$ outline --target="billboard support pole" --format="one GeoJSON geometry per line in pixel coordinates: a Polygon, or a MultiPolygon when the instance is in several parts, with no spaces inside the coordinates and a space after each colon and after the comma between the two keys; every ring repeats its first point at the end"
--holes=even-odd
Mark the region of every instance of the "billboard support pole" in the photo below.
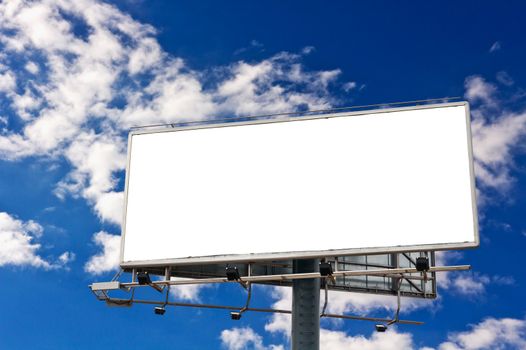
{"type": "MultiPolygon", "coordinates": [[[[294,280],[292,286],[292,327],[291,338],[292,350],[319,350],[320,326],[320,313],[319,309],[320,291],[320,278],[313,278],[311,279],[302,279],[294,280]]],[[[315,259],[309,260],[293,260],[293,273],[302,273],[317,272],[319,269],[319,260],[315,259]]]]}

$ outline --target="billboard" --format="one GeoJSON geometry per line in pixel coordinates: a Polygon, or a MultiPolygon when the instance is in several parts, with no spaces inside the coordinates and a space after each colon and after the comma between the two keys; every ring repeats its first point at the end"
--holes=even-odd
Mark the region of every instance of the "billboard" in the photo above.
{"type": "Polygon", "coordinates": [[[121,267],[238,262],[414,251],[427,251],[475,247],[479,243],[471,143],[469,105],[465,102],[329,114],[274,120],[254,120],[152,130],[137,130],[130,133],[129,142],[121,257],[121,267]]]}

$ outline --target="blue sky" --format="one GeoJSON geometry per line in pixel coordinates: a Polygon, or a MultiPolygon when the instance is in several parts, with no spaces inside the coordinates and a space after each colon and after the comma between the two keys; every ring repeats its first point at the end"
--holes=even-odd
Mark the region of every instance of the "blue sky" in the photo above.
{"type": "MultiPolygon", "coordinates": [[[[117,269],[126,136],[129,126],[220,117],[459,96],[471,102],[481,234],[480,249],[441,255],[442,263],[472,263],[474,271],[441,276],[438,301],[404,300],[404,317],[427,322],[424,326],[399,326],[382,335],[374,333],[370,322],[322,322],[322,349],[526,349],[526,280],[521,265],[526,239],[524,216],[526,185],[524,139],[526,135],[524,13],[526,6],[521,1],[493,2],[328,2],[243,2],[115,1],[5,1],[0,3],[0,276],[0,349],[174,348],[189,349],[288,349],[288,320],[280,316],[248,314],[235,324],[225,312],[171,308],[164,317],[155,316],[150,308],[138,305],[128,309],[112,309],[96,301],[86,286],[94,281],[109,280],[117,269]]],[[[333,311],[390,316],[395,306],[393,298],[355,294],[334,295],[333,311]]],[[[175,299],[240,304],[244,293],[233,286],[177,289],[175,299]]],[[[258,286],[256,305],[288,308],[290,290],[258,286]]]]}

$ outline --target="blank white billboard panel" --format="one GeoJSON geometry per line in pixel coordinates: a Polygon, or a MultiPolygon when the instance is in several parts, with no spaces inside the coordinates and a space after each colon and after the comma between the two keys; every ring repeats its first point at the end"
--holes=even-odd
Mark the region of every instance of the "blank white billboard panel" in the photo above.
{"type": "Polygon", "coordinates": [[[135,133],[130,134],[124,233],[121,260],[123,266],[200,262],[239,261],[397,251],[462,248],[478,246],[478,235],[472,165],[468,107],[466,103],[451,104],[342,114],[281,122],[261,121],[135,133]]]}

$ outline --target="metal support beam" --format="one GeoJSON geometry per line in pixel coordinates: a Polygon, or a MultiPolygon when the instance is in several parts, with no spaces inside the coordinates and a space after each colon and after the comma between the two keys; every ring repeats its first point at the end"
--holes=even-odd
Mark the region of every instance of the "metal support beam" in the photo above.
{"type": "MultiPolygon", "coordinates": [[[[160,305],[164,305],[178,307],[182,307],[227,310],[233,311],[240,310],[243,306],[233,306],[210,304],[189,303],[173,302],[166,302],[158,300],[131,299],[113,298],[103,299],[110,305],[130,306],[133,304],[160,305]]],[[[392,319],[384,318],[380,318],[368,317],[353,315],[331,314],[325,314],[324,317],[331,318],[377,322],[388,322],[392,319]]],[[[292,314],[291,310],[264,308],[256,308],[248,307],[245,311],[254,312],[269,313],[292,314]]],[[[408,320],[400,320],[396,323],[402,324],[415,325],[422,325],[423,322],[408,320]]]]}
{"type": "MultiPolygon", "coordinates": [[[[319,309],[320,287],[320,279],[315,277],[308,279],[299,279],[293,280],[292,291],[292,331],[291,338],[292,350],[319,350],[320,322],[319,309]]],[[[318,271],[319,265],[319,260],[295,260],[293,264],[293,274],[310,273],[318,271]]]]}
{"type": "MultiPolygon", "coordinates": [[[[326,278],[318,273],[320,272],[306,272],[304,273],[299,273],[275,275],[242,276],[240,281],[247,282],[260,282],[286,280],[309,279],[315,279],[326,278]]],[[[381,276],[387,276],[412,273],[421,273],[415,269],[417,268],[396,268],[392,269],[363,270],[343,271],[333,271],[333,277],[348,276],[364,276],[368,275],[381,276]]],[[[229,282],[226,277],[218,277],[214,278],[192,279],[182,279],[167,281],[153,281],[152,284],[157,285],[182,285],[197,284],[220,283],[229,282]]],[[[471,265],[459,265],[457,266],[449,266],[431,267],[428,272],[458,271],[471,269],[471,265]]],[[[132,282],[130,283],[121,283],[121,287],[143,287],[149,285],[140,285],[136,282],[132,282]]],[[[237,283],[239,281],[233,281],[237,283]]]]}

